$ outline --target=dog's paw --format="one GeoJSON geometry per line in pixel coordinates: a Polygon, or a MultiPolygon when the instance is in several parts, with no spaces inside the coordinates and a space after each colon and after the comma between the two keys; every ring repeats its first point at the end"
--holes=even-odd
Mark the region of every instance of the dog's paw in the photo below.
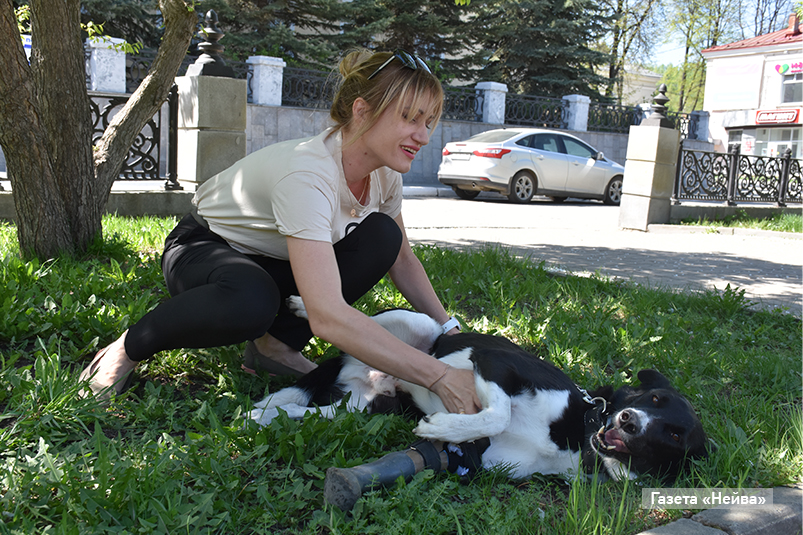
{"type": "Polygon", "coordinates": [[[438,412],[423,417],[419,422],[417,427],[412,431],[417,435],[423,438],[432,439],[442,439],[443,437],[444,430],[447,426],[448,418],[448,414],[438,412]]]}
{"type": "Polygon", "coordinates": [[[292,295],[287,298],[285,302],[289,310],[295,315],[300,318],[309,319],[307,313],[303,300],[300,296],[292,295]]]}
{"type": "Polygon", "coordinates": [[[252,410],[249,414],[249,418],[258,424],[258,425],[263,427],[269,425],[271,421],[279,415],[278,409],[274,408],[257,408],[252,410]]]}

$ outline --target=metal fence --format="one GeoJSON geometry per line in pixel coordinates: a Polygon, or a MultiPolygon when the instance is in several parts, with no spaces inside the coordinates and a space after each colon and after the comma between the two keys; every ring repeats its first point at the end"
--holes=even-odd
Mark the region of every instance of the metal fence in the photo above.
{"type": "Polygon", "coordinates": [[[589,107],[587,129],[591,131],[606,132],[627,133],[631,125],[639,125],[644,117],[644,112],[641,107],[623,106],[613,104],[591,103],[589,107]]]}
{"type": "Polygon", "coordinates": [[[505,102],[505,123],[527,126],[550,128],[565,128],[568,117],[568,103],[562,99],[521,95],[515,95],[507,94],[505,102]]]}
{"type": "Polygon", "coordinates": [[[802,167],[801,160],[791,158],[791,148],[781,157],[770,157],[741,155],[737,145],[733,151],[728,153],[688,150],[681,150],[678,160],[678,174],[676,178],[673,201],[679,202],[683,200],[712,201],[721,201],[729,205],[754,202],[771,203],[784,206],[788,203],[801,203],[802,167]]]}
{"type": "Polygon", "coordinates": [[[444,88],[444,99],[442,119],[478,122],[482,122],[483,106],[483,101],[482,92],[472,88],[444,88]]]}
{"type": "MultiPolygon", "coordinates": [[[[177,89],[174,84],[168,98],[168,117],[164,118],[161,109],[149,120],[137,136],[130,148],[117,179],[125,181],[136,180],[160,180],[164,178],[160,168],[163,129],[168,127],[168,159],[166,173],[165,189],[170,190],[182,189],[177,182],[176,169],[176,161],[178,110],[177,89]]],[[[93,134],[93,144],[99,140],[113,118],[128,101],[129,96],[89,92],[93,134]]]]}
{"type": "Polygon", "coordinates": [[[335,91],[335,83],[327,72],[296,68],[286,67],[283,72],[282,87],[282,106],[288,106],[321,109],[327,109],[331,107],[335,91]]]}

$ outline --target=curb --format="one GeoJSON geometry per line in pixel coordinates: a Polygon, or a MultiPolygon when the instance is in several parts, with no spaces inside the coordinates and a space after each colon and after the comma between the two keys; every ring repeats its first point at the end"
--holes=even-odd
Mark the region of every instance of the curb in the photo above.
{"type": "Polygon", "coordinates": [[[696,514],[689,519],[683,518],[666,525],[642,532],[638,535],[795,535],[803,533],[803,490],[799,484],[795,487],[777,487],[773,489],[773,504],[759,507],[741,508],[736,507],[708,509],[696,514]]]}

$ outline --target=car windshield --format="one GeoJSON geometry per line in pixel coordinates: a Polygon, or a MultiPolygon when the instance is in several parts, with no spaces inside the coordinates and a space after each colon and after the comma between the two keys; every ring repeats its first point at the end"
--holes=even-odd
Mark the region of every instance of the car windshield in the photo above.
{"type": "Polygon", "coordinates": [[[500,130],[496,130],[494,131],[489,131],[478,134],[468,139],[467,142],[479,142],[492,143],[503,142],[519,134],[521,132],[500,130]]]}

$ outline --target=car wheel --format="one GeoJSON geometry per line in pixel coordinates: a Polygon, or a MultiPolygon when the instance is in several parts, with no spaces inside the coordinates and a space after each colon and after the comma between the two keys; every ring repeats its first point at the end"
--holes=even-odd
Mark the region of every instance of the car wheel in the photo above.
{"type": "Polygon", "coordinates": [[[526,171],[520,171],[515,174],[511,181],[510,188],[508,195],[509,200],[515,203],[526,203],[531,200],[535,192],[535,180],[532,174],[526,171]]]}
{"type": "Polygon", "coordinates": [[[564,202],[567,198],[568,197],[558,196],[551,196],[549,197],[551,201],[556,203],[560,203],[564,202]]]}
{"type": "Polygon", "coordinates": [[[616,176],[611,179],[606,188],[603,200],[604,204],[609,205],[614,205],[618,206],[620,204],[622,195],[623,179],[621,176],[616,176]]]}
{"type": "Polygon", "coordinates": [[[455,193],[460,199],[469,200],[473,200],[478,196],[480,192],[476,190],[467,190],[461,189],[457,187],[452,188],[455,193]]]}

